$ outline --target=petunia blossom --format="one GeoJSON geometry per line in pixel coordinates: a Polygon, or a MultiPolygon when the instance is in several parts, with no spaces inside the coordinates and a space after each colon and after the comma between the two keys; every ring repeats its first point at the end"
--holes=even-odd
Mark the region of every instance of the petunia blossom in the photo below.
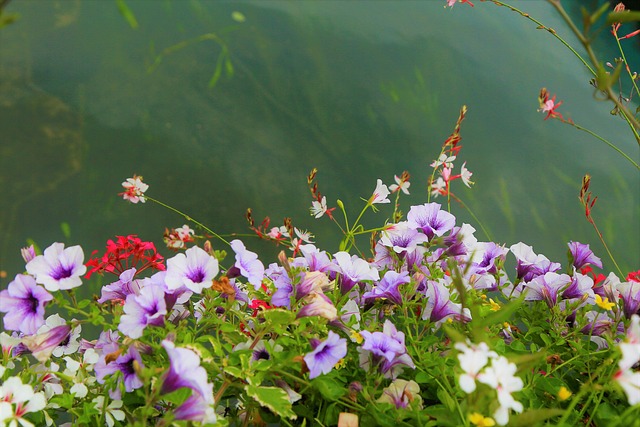
{"type": "Polygon", "coordinates": [[[80,286],[82,282],[80,277],[88,270],[84,264],[84,254],[81,246],[72,246],[65,249],[63,243],[54,243],[45,249],[43,254],[36,257],[26,264],[26,268],[27,272],[35,277],[37,283],[44,285],[48,291],[67,290],[80,286]]]}
{"type": "Polygon", "coordinates": [[[176,419],[202,422],[207,423],[215,423],[216,417],[213,408],[214,400],[212,383],[207,382],[208,375],[206,371],[200,364],[200,357],[190,349],[177,347],[170,340],[163,340],[162,345],[169,357],[170,363],[169,369],[163,377],[161,393],[166,394],[181,388],[190,388],[192,393],[174,412],[176,419]]]}
{"type": "Polygon", "coordinates": [[[135,345],[131,344],[125,354],[120,354],[117,352],[118,355],[116,359],[108,362],[104,365],[95,365],[96,377],[98,383],[103,384],[106,376],[119,372],[122,374],[121,380],[124,384],[126,392],[130,392],[143,386],[143,382],[138,376],[136,372],[136,364],[142,369],[144,366],[140,354],[135,345]]]}
{"type": "Polygon", "coordinates": [[[304,356],[304,360],[309,370],[309,378],[312,379],[317,377],[322,374],[328,374],[339,361],[347,355],[347,340],[330,330],[328,336],[323,342],[318,343],[312,351],[304,356]]]}
{"type": "Polygon", "coordinates": [[[532,301],[543,300],[551,308],[556,305],[559,293],[569,285],[571,284],[572,280],[567,274],[559,274],[551,272],[547,272],[543,276],[539,276],[530,281],[525,284],[527,291],[525,298],[528,301],[532,301]]]}
{"type": "Polygon", "coordinates": [[[246,249],[245,244],[241,241],[237,239],[231,241],[230,244],[235,253],[235,262],[234,267],[239,269],[241,275],[247,278],[249,282],[253,285],[256,290],[260,288],[263,278],[265,269],[257,254],[246,249]]]}
{"type": "Polygon", "coordinates": [[[164,289],[160,286],[149,284],[141,289],[139,295],[133,294],[128,295],[123,308],[124,313],[120,318],[120,322],[118,329],[128,337],[136,339],[141,337],[145,328],[149,325],[158,326],[164,325],[165,319],[167,312],[164,289]]]}
{"type": "Polygon", "coordinates": [[[418,206],[412,206],[407,215],[407,220],[409,226],[418,230],[422,230],[430,241],[435,236],[440,236],[454,228],[455,222],[455,217],[448,212],[440,210],[441,205],[437,203],[428,203],[418,206]]]}
{"type": "Polygon", "coordinates": [[[422,399],[420,395],[420,386],[414,381],[409,381],[401,379],[395,379],[389,386],[384,389],[382,395],[377,400],[377,402],[393,404],[397,409],[406,408],[410,406],[420,407],[421,405],[422,399]]]}
{"type": "Polygon", "coordinates": [[[19,331],[26,335],[31,335],[36,333],[39,327],[45,324],[44,316],[46,303],[52,300],[53,296],[43,288],[37,285],[35,279],[29,275],[18,274],[6,289],[0,292],[0,312],[6,313],[3,319],[4,328],[7,330],[19,331]]]}
{"type": "Polygon", "coordinates": [[[595,255],[590,249],[588,244],[584,244],[577,242],[568,242],[569,250],[569,254],[570,260],[577,271],[586,266],[591,265],[602,269],[603,265],[601,259],[595,255]]]}
{"type": "Polygon", "coordinates": [[[103,286],[101,290],[101,298],[96,301],[99,303],[103,303],[107,301],[115,301],[123,304],[129,294],[138,294],[140,290],[140,286],[138,280],[133,279],[136,273],[136,268],[134,267],[122,272],[119,276],[119,280],[108,285],[103,286]]]}
{"type": "Polygon", "coordinates": [[[402,297],[398,289],[400,285],[410,283],[409,273],[407,272],[398,273],[392,270],[387,271],[382,279],[371,291],[365,292],[362,296],[365,303],[371,302],[372,300],[379,299],[386,299],[398,305],[402,305],[402,297]]]}
{"type": "Polygon", "coordinates": [[[167,260],[167,271],[165,280],[168,290],[173,290],[185,286],[190,290],[196,293],[201,293],[204,288],[212,286],[212,281],[219,272],[218,260],[207,253],[207,252],[196,246],[194,246],[186,250],[184,254],[180,253],[167,260]]]}

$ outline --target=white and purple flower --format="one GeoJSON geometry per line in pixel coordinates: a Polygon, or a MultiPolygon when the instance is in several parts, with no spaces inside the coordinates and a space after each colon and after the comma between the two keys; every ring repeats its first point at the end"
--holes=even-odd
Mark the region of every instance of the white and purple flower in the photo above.
{"type": "Polygon", "coordinates": [[[35,280],[32,276],[19,274],[15,278],[6,289],[0,292],[0,312],[6,313],[3,319],[4,327],[7,330],[18,331],[26,335],[30,335],[35,334],[40,327],[45,324],[44,316],[46,303],[53,299],[53,296],[43,288],[37,285],[35,280]]]}
{"type": "MultiPolygon", "coordinates": [[[[242,276],[246,277],[249,282],[253,285],[256,290],[260,288],[264,275],[265,269],[257,254],[246,249],[246,248],[242,241],[236,239],[230,242],[230,245],[235,253],[235,262],[234,267],[237,268],[242,276]]],[[[233,277],[232,273],[228,272],[229,277],[233,277]]]]}
{"type": "Polygon", "coordinates": [[[44,254],[37,256],[26,264],[26,268],[27,272],[35,277],[37,283],[44,285],[48,291],[66,290],[81,286],[82,282],[80,276],[86,273],[86,266],[83,264],[84,260],[84,254],[81,246],[72,246],[65,249],[63,243],[54,243],[44,250],[44,254]]]}
{"type": "Polygon", "coordinates": [[[339,361],[347,355],[347,340],[333,332],[329,331],[327,339],[322,342],[316,340],[312,341],[313,351],[304,356],[304,360],[309,370],[309,378],[312,379],[317,377],[322,374],[328,374],[339,361]]]}
{"type": "Polygon", "coordinates": [[[212,281],[219,272],[218,260],[196,245],[186,250],[184,254],[181,253],[167,260],[167,266],[166,275],[164,279],[168,290],[174,290],[184,286],[195,293],[201,293],[204,288],[211,287],[212,281]]]}
{"type": "Polygon", "coordinates": [[[422,230],[430,241],[435,236],[441,236],[448,231],[452,230],[455,224],[455,217],[448,212],[440,210],[441,205],[437,203],[428,203],[423,205],[411,207],[407,215],[408,226],[418,230],[422,230]]]}

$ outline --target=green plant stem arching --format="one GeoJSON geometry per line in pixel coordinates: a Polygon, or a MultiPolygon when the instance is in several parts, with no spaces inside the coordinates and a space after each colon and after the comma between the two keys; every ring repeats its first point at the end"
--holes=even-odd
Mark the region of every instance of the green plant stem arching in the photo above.
{"type": "MultiPolygon", "coordinates": [[[[548,32],[559,41],[576,56],[585,67],[594,77],[598,77],[597,69],[602,67],[601,63],[597,58],[591,46],[590,40],[584,33],[580,31],[561,5],[560,0],[547,0],[558,12],[581,43],[588,55],[590,63],[584,58],[565,40],[552,28],[545,25],[540,21],[534,18],[530,15],[511,5],[498,0],[491,0],[494,4],[505,7],[512,11],[517,13],[536,24],[538,29],[542,29],[548,32]]],[[[636,140],[640,145],[640,123],[627,107],[620,101],[619,97],[613,90],[610,83],[602,90],[608,100],[614,103],[616,107],[624,119],[628,124],[636,140]]]]}
{"type": "Polygon", "coordinates": [[[188,215],[177,209],[171,206],[149,196],[145,195],[145,198],[149,200],[180,215],[186,219],[186,220],[191,222],[195,224],[203,229],[219,240],[228,245],[230,245],[230,243],[220,235],[209,228],[200,222],[194,219],[188,215]]]}

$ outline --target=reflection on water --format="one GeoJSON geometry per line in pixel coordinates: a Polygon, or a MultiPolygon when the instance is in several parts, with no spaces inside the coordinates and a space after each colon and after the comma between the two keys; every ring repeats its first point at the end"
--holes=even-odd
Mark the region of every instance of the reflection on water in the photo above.
{"type": "MultiPolygon", "coordinates": [[[[0,31],[0,94],[2,149],[0,225],[11,232],[3,233],[0,266],[12,275],[23,267],[17,250],[29,237],[44,245],[65,239],[59,223],[68,222],[72,228],[69,243],[82,243],[87,254],[115,234],[135,233],[159,243],[165,226],[181,226],[184,220],[154,205],[132,206],[118,200],[119,183],[134,173],[145,176],[153,196],[173,204],[222,233],[245,232],[244,211],[251,206],[257,219],[269,214],[275,224],[285,215],[319,235],[319,245],[330,250],[339,238],[328,221],[309,218],[310,196],[304,179],[311,168],[318,167],[320,187],[331,205],[339,197],[356,214],[360,197],[369,197],[378,177],[391,184],[394,175],[408,169],[413,176],[412,194],[403,206],[425,202],[428,166],[453,128],[461,104],[469,105],[469,115],[462,128],[462,159],[474,173],[475,189],[458,191],[499,242],[510,244],[523,240],[545,255],[563,261],[567,240],[589,242],[606,263],[605,254],[582,215],[577,196],[583,174],[593,175],[592,190],[600,196],[595,215],[624,269],[636,265],[640,250],[639,177],[624,161],[599,142],[557,122],[545,122],[536,110],[538,90],[544,86],[564,100],[563,113],[610,139],[638,159],[638,147],[603,105],[592,101],[587,75],[560,45],[513,14],[486,4],[445,10],[440,2],[293,2],[133,1],[128,2],[138,21],[138,30],[131,29],[112,2],[14,2],[9,6],[23,18],[0,31]],[[228,45],[234,75],[222,75],[214,89],[208,88],[221,47],[211,40],[190,44],[166,56],[150,74],[155,52],[213,31],[228,45]],[[8,104],[8,89],[21,93],[20,103],[8,104]],[[231,18],[239,10],[247,20],[239,24],[231,18]]],[[[544,2],[527,2],[530,12],[560,31],[564,26],[544,2]]],[[[471,221],[468,214],[454,205],[454,213],[463,221],[471,221]]],[[[382,221],[380,213],[368,222],[382,221]]]]}

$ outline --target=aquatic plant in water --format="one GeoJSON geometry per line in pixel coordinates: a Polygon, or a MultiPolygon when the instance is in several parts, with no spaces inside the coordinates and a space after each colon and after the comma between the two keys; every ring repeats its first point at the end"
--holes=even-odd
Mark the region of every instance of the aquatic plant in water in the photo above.
{"type": "MultiPolygon", "coordinates": [[[[640,271],[603,274],[603,261],[584,242],[568,241],[566,263],[548,259],[523,242],[507,245],[477,238],[476,225],[461,223],[452,212],[452,203],[469,209],[453,191],[456,180],[468,187],[474,185],[466,161],[460,165],[462,124],[467,113],[466,105],[432,164],[426,203],[410,207],[406,215],[400,210],[400,194],[409,194],[411,175],[405,171],[388,186],[379,177],[355,218],[340,199],[330,208],[327,196],[319,191],[316,168],[306,177],[312,197],[310,215],[334,222],[344,235],[339,247],[329,252],[313,245],[313,235],[296,227],[288,217],[282,226],[272,227],[267,217],[257,226],[249,209],[246,216],[254,236],[284,247],[277,259],[267,261],[252,250],[249,240],[228,239],[200,222],[149,195],[149,185],[139,176],[124,180],[122,198],[132,203],[155,202],[183,216],[190,224],[164,231],[165,248],[175,254],[165,259],[154,244],[131,234],[108,240],[103,254],[95,250],[87,261],[82,248],[53,242],[41,255],[32,247],[22,249],[26,272],[17,275],[0,294],[4,331],[0,333],[0,425],[148,425],[409,425],[426,426],[559,425],[636,426],[640,408],[640,271]],[[388,213],[379,227],[367,229],[360,222],[369,211],[388,213]],[[77,297],[84,290],[95,295],[90,299],[77,297]]],[[[591,195],[587,174],[578,193],[586,217],[604,243],[592,213],[596,198],[591,195]]],[[[574,125],[559,112],[560,103],[544,89],[539,102],[545,117],[574,125]]]]}

